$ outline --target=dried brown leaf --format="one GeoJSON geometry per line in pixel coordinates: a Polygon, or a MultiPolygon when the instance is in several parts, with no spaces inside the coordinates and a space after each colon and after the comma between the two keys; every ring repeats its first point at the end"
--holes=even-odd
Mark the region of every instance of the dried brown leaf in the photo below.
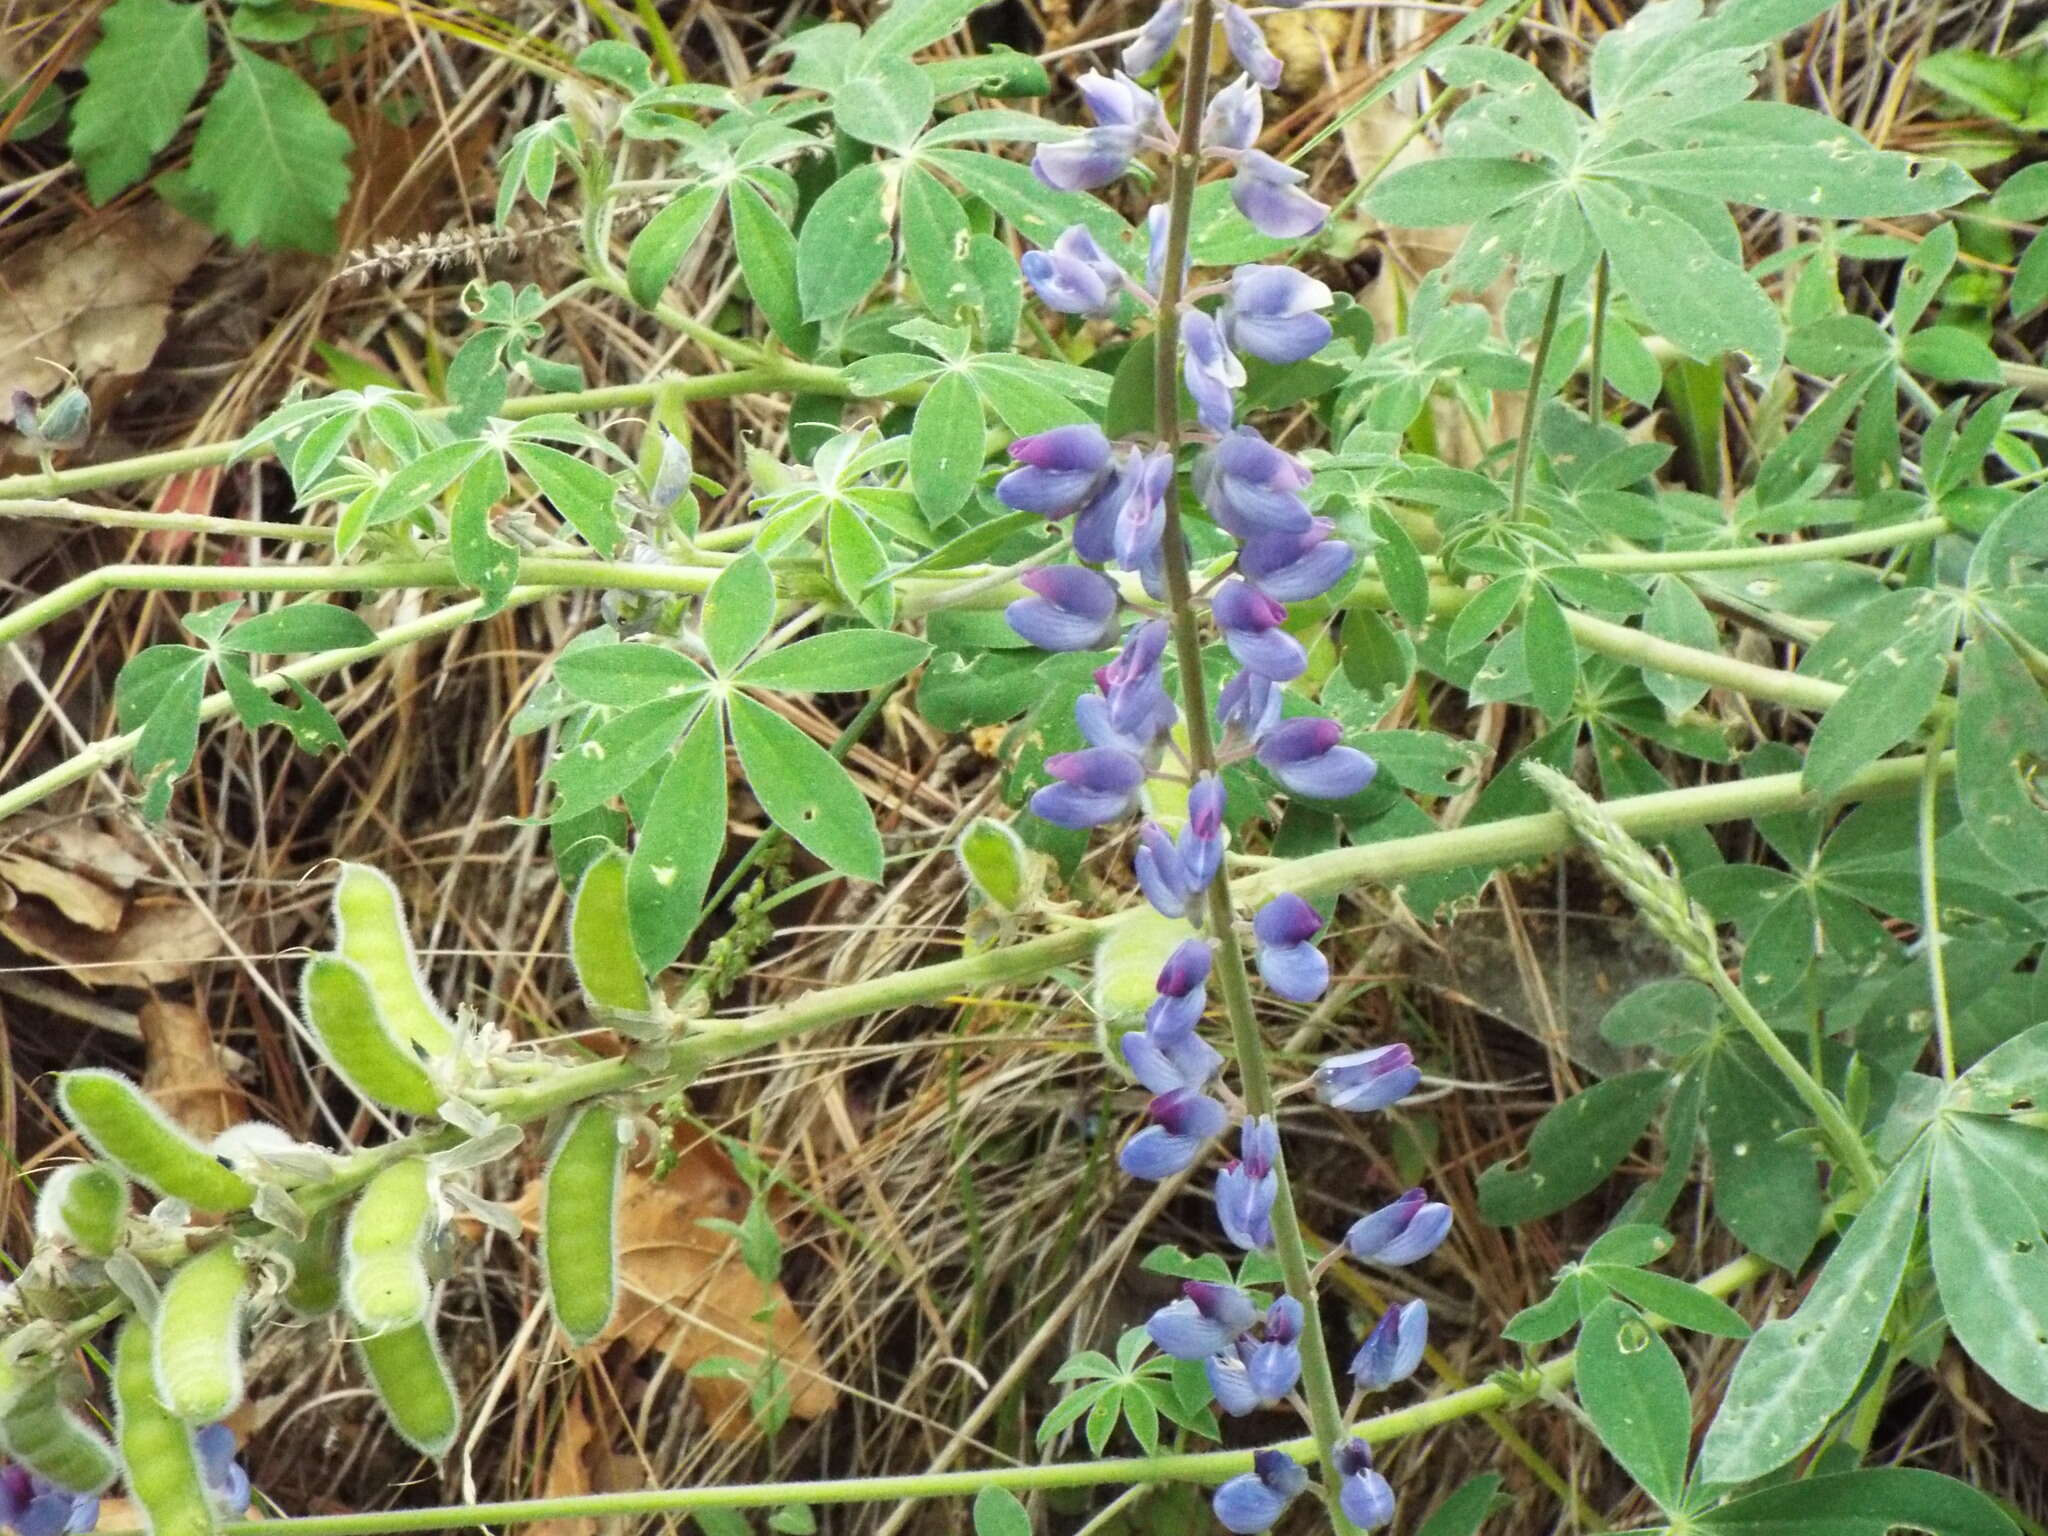
{"type": "Polygon", "coordinates": [[[156,999],[144,1005],[137,1015],[145,1048],[144,1088],[172,1118],[194,1135],[206,1139],[247,1120],[250,1112],[245,1094],[229,1077],[205,1016],[188,1005],[156,999]]]}
{"type": "Polygon", "coordinates": [[[0,880],[20,895],[40,897],[48,901],[64,918],[100,933],[112,933],[119,927],[127,906],[125,898],[98,882],[43,860],[19,854],[0,855],[0,880]]]}
{"type": "Polygon", "coordinates": [[[31,954],[58,965],[87,987],[153,987],[189,978],[195,962],[212,957],[219,948],[219,937],[207,916],[182,897],[142,897],[128,904],[115,931],[99,932],[68,919],[49,900],[24,894],[15,909],[0,918],[0,933],[31,954]]]}

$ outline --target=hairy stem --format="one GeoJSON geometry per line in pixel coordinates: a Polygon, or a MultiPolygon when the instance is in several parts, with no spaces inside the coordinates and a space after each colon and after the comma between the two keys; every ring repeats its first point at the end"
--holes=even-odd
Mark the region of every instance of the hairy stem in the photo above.
{"type": "Polygon", "coordinates": [[[1543,383],[1558,323],[1565,277],[1561,274],[1552,279],[1532,361],[1529,386],[1525,396],[1523,417],[1517,437],[1512,470],[1509,521],[1519,521],[1523,510],[1537,420],[1541,410],[1543,383]]]}
{"type": "MultiPolygon", "coordinates": [[[[1922,904],[1921,942],[1927,952],[1931,1001],[1943,1081],[1954,1082],[1958,1071],[1946,979],[1945,938],[1939,911],[1936,851],[1939,774],[1930,767],[1921,777],[1918,804],[1917,846],[1922,904]]],[[[1930,764],[1939,761],[1950,734],[1950,721],[1943,719],[1933,728],[1926,761],[1930,764]]]]}

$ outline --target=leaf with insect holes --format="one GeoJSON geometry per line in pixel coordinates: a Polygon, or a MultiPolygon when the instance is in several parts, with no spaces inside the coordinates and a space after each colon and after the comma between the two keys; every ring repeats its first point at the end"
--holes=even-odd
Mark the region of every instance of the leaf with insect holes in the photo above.
{"type": "Polygon", "coordinates": [[[1630,1306],[1610,1299],[1600,1304],[1584,1321],[1577,1355],[1579,1396],[1603,1445],[1662,1509],[1676,1512],[1684,1491],[1692,1422],[1690,1393],[1683,1369],[1670,1349],[1630,1306]]]}
{"type": "Polygon", "coordinates": [[[830,320],[851,313],[888,271],[892,246],[886,194],[888,181],[881,166],[872,163],[856,166],[824,191],[807,213],[796,242],[796,281],[805,320],[830,320]]]}
{"type": "Polygon", "coordinates": [[[651,975],[675,961],[702,919],[704,898],[725,844],[728,797],[723,727],[718,710],[706,708],[687,733],[663,773],[641,823],[627,870],[627,901],[634,946],[644,969],[651,975]]]}

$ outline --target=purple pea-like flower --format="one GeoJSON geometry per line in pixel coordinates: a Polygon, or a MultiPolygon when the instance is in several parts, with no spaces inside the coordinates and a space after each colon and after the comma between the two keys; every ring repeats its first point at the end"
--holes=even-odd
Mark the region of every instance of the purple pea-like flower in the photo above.
{"type": "Polygon", "coordinates": [[[1097,189],[1117,179],[1125,172],[1139,149],[1142,135],[1135,126],[1113,125],[1093,127],[1071,138],[1039,144],[1031,162],[1031,171],[1041,183],[1058,191],[1083,191],[1097,189]]]}
{"type": "Polygon", "coordinates": [[[1249,1372],[1240,1353],[1234,1352],[1211,1356],[1205,1363],[1205,1372],[1212,1396],[1225,1413],[1233,1417],[1245,1416],[1263,1405],[1259,1392],[1251,1383],[1249,1372]]]}
{"type": "Polygon", "coordinates": [[[1194,1030],[1155,1032],[1150,1029],[1125,1032],[1120,1045],[1126,1061],[1138,1082],[1157,1096],[1180,1090],[1201,1091],[1220,1068],[1223,1057],[1194,1030]]]}
{"type": "Polygon", "coordinates": [[[1225,1529],[1239,1536],[1255,1536],[1275,1524],[1295,1497],[1307,1488],[1307,1472],[1282,1451],[1268,1449],[1254,1453],[1254,1470],[1229,1479],[1217,1488],[1212,1500],[1212,1511],[1225,1529]]]}
{"type": "Polygon", "coordinates": [[[1313,480],[1310,469],[1300,460],[1267,442],[1255,429],[1242,426],[1222,438],[1217,447],[1198,459],[1194,477],[1196,492],[1216,523],[1241,540],[1276,534],[1301,535],[1310,532],[1315,523],[1302,494],[1313,480]]]}
{"type": "Polygon", "coordinates": [[[1229,1351],[1240,1336],[1253,1327],[1259,1317],[1252,1297],[1237,1287],[1213,1282],[1184,1281],[1182,1298],[1156,1311],[1145,1324],[1147,1333],[1162,1352],[1175,1359],[1200,1360],[1229,1351]]]}
{"type": "Polygon", "coordinates": [[[1218,316],[1225,338],[1234,349],[1276,364],[1288,364],[1310,358],[1330,340],[1333,333],[1329,321],[1317,312],[1330,306],[1334,297],[1327,285],[1285,266],[1265,264],[1237,266],[1230,280],[1227,298],[1218,316]]]}
{"type": "MultiPolygon", "coordinates": [[[[1128,491],[1135,461],[1134,455],[1126,454],[1111,462],[1088,496],[1079,505],[1071,533],[1074,550],[1084,561],[1098,565],[1109,564],[1115,557],[1114,539],[1117,516],[1128,491]]],[[[1001,485],[999,481],[996,494],[1001,501],[1001,485]]]]}
{"type": "Polygon", "coordinates": [[[63,1536],[91,1531],[99,1519],[98,1495],[72,1492],[14,1463],[0,1464],[0,1525],[10,1528],[17,1536],[63,1536]]]}
{"type": "Polygon", "coordinates": [[[1155,1182],[1186,1170],[1199,1157],[1209,1141],[1221,1133],[1228,1125],[1228,1114],[1223,1105],[1191,1089],[1177,1089],[1153,1098],[1147,1110],[1153,1123],[1124,1145],[1118,1163],[1127,1176],[1155,1182]]]}
{"type": "MultiPolygon", "coordinates": [[[[1134,627],[1117,659],[1096,672],[1108,729],[1120,737],[1142,742],[1147,752],[1179,717],[1163,682],[1163,659],[1170,632],[1165,621],[1155,619],[1134,627]]],[[[1089,727],[1077,703],[1077,717],[1085,732],[1089,727]]]]}
{"type": "Polygon", "coordinates": [[[1381,1391],[1413,1374],[1422,1358],[1427,1339],[1427,1306],[1419,1298],[1388,1310],[1372,1330],[1351,1363],[1350,1373],[1361,1388],[1368,1391],[1381,1391]]]}
{"type": "Polygon", "coordinates": [[[1121,71],[1108,77],[1092,70],[1075,80],[1076,88],[1099,126],[1126,127],[1164,139],[1168,134],[1163,109],[1157,95],[1121,71]]]}
{"type": "Polygon", "coordinates": [[[1235,410],[1235,391],[1246,382],[1245,369],[1226,344],[1216,322],[1207,312],[1190,308],[1183,317],[1184,360],[1182,373],[1189,392],[1196,404],[1198,417],[1203,425],[1218,433],[1231,431],[1235,410]]]}
{"type": "Polygon", "coordinates": [[[1237,571],[1268,597],[1284,602],[1306,601],[1323,595],[1336,585],[1351,568],[1356,554],[1348,543],[1332,536],[1335,525],[1327,519],[1317,517],[1303,533],[1275,533],[1255,535],[1244,542],[1237,563],[1237,571]]]}
{"type": "Polygon", "coordinates": [[[1376,775],[1376,764],[1368,755],[1342,744],[1342,729],[1336,721],[1319,717],[1297,717],[1283,721],[1268,733],[1258,750],[1258,760],[1292,794],[1327,801],[1343,800],[1364,790],[1376,775]]]}
{"type": "Polygon", "coordinates": [[[1119,599],[1115,583],[1099,573],[1079,566],[1062,565],[1036,568],[1021,575],[1018,582],[1036,595],[1010,603],[1005,616],[1012,629],[1036,647],[1055,652],[1099,650],[1115,643],[1119,636],[1119,599]]]}
{"type": "MultiPolygon", "coordinates": [[[[1170,210],[1165,204],[1154,204],[1148,209],[1146,217],[1147,245],[1145,280],[1147,291],[1156,296],[1161,290],[1168,251],[1170,224],[1170,210]]],[[[1187,265],[1184,261],[1183,277],[1187,265]]]]}
{"type": "Polygon", "coordinates": [[[1142,571],[1158,557],[1165,525],[1163,501],[1174,472],[1172,455],[1162,448],[1138,457],[1129,476],[1124,498],[1116,514],[1112,543],[1117,563],[1127,570],[1142,571]]]}
{"type": "Polygon", "coordinates": [[[1354,1223],[1346,1234],[1345,1244],[1358,1259],[1392,1266],[1413,1264],[1434,1251],[1446,1238],[1452,1225],[1452,1210],[1447,1204],[1430,1201],[1425,1191],[1417,1187],[1354,1223]]]}
{"type": "Polygon", "coordinates": [[[1307,656],[1299,642],[1281,627],[1286,618],[1287,608],[1237,578],[1225,581],[1211,598],[1211,612],[1231,652],[1245,668],[1275,682],[1287,682],[1306,670],[1307,656]]]}
{"type": "Polygon", "coordinates": [[[1185,917],[1199,895],[1199,890],[1175,843],[1158,823],[1148,820],[1139,829],[1140,844],[1133,858],[1134,871],[1142,892],[1153,907],[1163,916],[1176,919],[1185,917]]]}
{"type": "Polygon", "coordinates": [[[1215,1199],[1219,1222],[1226,1236],[1240,1248],[1254,1252],[1269,1247],[1273,1239],[1271,1213],[1279,1190],[1275,1166],[1278,1156],[1278,1135],[1271,1117],[1255,1116],[1248,1119],[1241,1133],[1240,1159],[1230,1163],[1216,1176],[1215,1199]]]}
{"type": "Polygon", "coordinates": [[[1158,1043],[1194,1031],[1206,1006],[1206,983],[1212,965],[1210,949],[1204,940],[1192,937],[1178,945],[1162,968],[1156,981],[1157,999],[1147,1008],[1146,1036],[1158,1043]]]}
{"type": "Polygon", "coordinates": [[[1421,1076],[1409,1047],[1402,1042],[1331,1058],[1318,1067],[1313,1080],[1319,1098],[1334,1108],[1366,1114],[1388,1108],[1414,1090],[1421,1076]]]}
{"type": "Polygon", "coordinates": [[[1006,474],[996,485],[996,498],[1006,506],[1056,519],[1071,515],[1089,502],[1111,470],[1114,451],[1100,428],[1088,423],[1060,427],[1013,441],[1009,454],[1022,466],[1006,474]]]}
{"type": "Polygon", "coordinates": [[[1126,48],[1120,57],[1124,70],[1134,76],[1147,74],[1166,58],[1185,20],[1187,0],[1166,0],[1152,15],[1139,31],[1139,35],[1126,48]]]}
{"type": "Polygon", "coordinates": [[[1220,727],[1251,742],[1261,741],[1282,719],[1283,690],[1269,679],[1249,670],[1244,670],[1235,675],[1223,688],[1219,696],[1217,718],[1220,727]]]}
{"type": "Polygon", "coordinates": [[[1301,239],[1321,229],[1328,215],[1327,207],[1302,190],[1307,174],[1288,166],[1260,150],[1251,147],[1239,156],[1237,170],[1230,186],[1234,206],[1262,233],[1273,239],[1301,239]]]}
{"type": "Polygon", "coordinates": [[[1284,1399],[1300,1379],[1301,1363],[1299,1340],[1303,1319],[1302,1303],[1283,1294],[1268,1307],[1261,1340],[1240,1339],[1237,1347],[1252,1386],[1263,1403],[1274,1404],[1284,1399]]]}
{"type": "Polygon", "coordinates": [[[1263,123],[1263,99],[1250,76],[1245,74],[1215,94],[1205,112],[1200,137],[1205,152],[1232,155],[1248,150],[1261,134],[1263,123]]]}
{"type": "Polygon", "coordinates": [[[194,1437],[204,1479],[216,1503],[236,1517],[245,1514],[250,1504],[251,1488],[247,1473],[236,1457],[237,1443],[234,1433],[225,1423],[215,1422],[200,1429],[194,1437]]]}
{"type": "Polygon", "coordinates": [[[1395,1497],[1386,1479],[1373,1468],[1370,1449],[1362,1439],[1353,1438],[1335,1448],[1332,1465],[1338,1477],[1339,1503],[1345,1517],[1362,1530],[1371,1531],[1390,1524],[1395,1512],[1395,1497]]]}
{"type": "Polygon", "coordinates": [[[1089,748],[1074,752],[1056,754],[1046,760],[1046,769],[1058,782],[1037,791],[1029,804],[1032,813],[1057,825],[1078,830],[1121,819],[1135,809],[1146,774],[1144,762],[1115,748],[1089,748]]]}
{"type": "Polygon", "coordinates": [[[1227,803],[1227,792],[1219,777],[1205,773],[1196,780],[1188,795],[1188,820],[1180,836],[1178,847],[1181,858],[1196,889],[1205,889],[1221,867],[1224,848],[1223,816],[1227,803]]]}
{"type": "Polygon", "coordinates": [[[1085,226],[1075,225],[1062,232],[1047,251],[1027,251],[1019,261],[1023,275],[1046,306],[1064,314],[1100,316],[1113,312],[1123,280],[1122,269],[1102,249],[1085,226]]]}
{"type": "Polygon", "coordinates": [[[1311,941],[1324,924],[1322,918],[1298,895],[1285,891],[1264,905],[1252,919],[1257,967],[1268,988],[1285,1000],[1303,1003],[1313,1001],[1327,989],[1329,978],[1328,962],[1311,941]]]}
{"type": "Polygon", "coordinates": [[[1227,0],[1222,9],[1222,22],[1227,46],[1232,57],[1251,79],[1267,90],[1277,89],[1283,74],[1282,61],[1270,51],[1259,25],[1241,8],[1227,0]]]}

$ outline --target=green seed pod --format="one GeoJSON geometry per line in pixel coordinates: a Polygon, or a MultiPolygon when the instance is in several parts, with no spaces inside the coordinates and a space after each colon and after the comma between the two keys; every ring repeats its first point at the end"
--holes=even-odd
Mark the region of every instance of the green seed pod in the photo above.
{"type": "Polygon", "coordinates": [[[242,1320],[249,1275],[230,1244],[222,1243],[188,1259],[169,1277],[153,1327],[156,1392],[163,1406],[181,1420],[197,1425],[223,1418],[238,1406],[243,1396],[242,1320]]]}
{"type": "Polygon", "coordinates": [[[460,1410],[453,1382],[429,1325],[425,1321],[358,1341],[365,1369],[395,1430],[425,1456],[438,1457],[447,1451],[459,1430],[460,1410]]]}
{"type": "Polygon", "coordinates": [[[417,1156],[386,1167],[371,1180],[356,1203],[347,1231],[343,1289],[348,1310],[358,1323],[374,1334],[406,1327],[423,1319],[431,1300],[431,1285],[423,1257],[432,1217],[428,1164],[417,1156]]]}
{"type": "Polygon", "coordinates": [[[98,1153],[140,1183],[162,1195],[184,1201],[198,1211],[221,1214],[247,1207],[254,1197],[254,1185],[222,1165],[207,1149],[173,1124],[133,1083],[113,1072],[83,1068],[60,1076],[57,1096],[64,1115],[98,1153]]]}
{"type": "Polygon", "coordinates": [[[76,1416],[61,1401],[54,1376],[46,1374],[30,1379],[18,1364],[4,1368],[15,1380],[0,1388],[0,1398],[9,1399],[0,1420],[0,1451],[47,1480],[72,1491],[97,1493],[112,1483],[120,1465],[105,1439],[76,1416]]]}
{"type": "Polygon", "coordinates": [[[36,1207],[36,1230],[42,1238],[64,1242],[91,1258],[104,1259],[113,1253],[120,1240],[128,1212],[129,1192],[126,1182],[105,1163],[80,1163],[61,1167],[45,1178],[36,1207]]]}
{"type": "Polygon", "coordinates": [[[340,954],[363,968],[383,1019],[394,1032],[429,1056],[447,1055],[455,1044],[452,1030],[427,991],[411,944],[403,902],[395,886],[383,872],[366,865],[345,864],[334,892],[340,954]]]}
{"type": "Polygon", "coordinates": [[[368,976],[360,965],[338,955],[318,955],[307,965],[302,977],[302,1010],[328,1061],[359,1096],[407,1113],[424,1116],[434,1114],[443,1098],[421,1065],[414,1047],[390,1027],[379,1007],[368,976]]]}
{"type": "Polygon", "coordinates": [[[579,1111],[569,1123],[549,1165],[543,1191],[540,1252],[550,1300],[557,1322],[577,1345],[588,1345],[610,1323],[617,1301],[616,1255],[619,1175],[624,1155],[620,1116],[612,1109],[592,1104],[579,1111]],[[601,1214],[605,1224],[601,1238],[595,1228],[601,1214]]]}
{"type": "Polygon", "coordinates": [[[1031,852],[1008,824],[989,817],[978,817],[966,827],[956,847],[957,858],[975,889],[991,907],[1005,913],[1015,913],[1028,904],[1037,891],[1038,875],[1031,852]]]}
{"type": "Polygon", "coordinates": [[[291,1277],[283,1293],[287,1306],[300,1317],[320,1316],[332,1311],[339,1304],[341,1293],[341,1241],[343,1226],[338,1206],[331,1206],[312,1216],[305,1236],[276,1245],[278,1254],[290,1265],[291,1277]]]}
{"type": "Polygon", "coordinates": [[[192,1430],[159,1402],[155,1390],[154,1349],[149,1324],[133,1316],[122,1327],[116,1346],[113,1381],[119,1447],[130,1495],[143,1512],[150,1536],[210,1536],[216,1524],[192,1430]]]}
{"type": "Polygon", "coordinates": [[[570,922],[572,961],[583,990],[594,1007],[616,1013],[644,1016],[653,1012],[653,994],[633,946],[626,905],[626,856],[615,848],[599,856],[587,870],[577,892],[570,922]]]}

